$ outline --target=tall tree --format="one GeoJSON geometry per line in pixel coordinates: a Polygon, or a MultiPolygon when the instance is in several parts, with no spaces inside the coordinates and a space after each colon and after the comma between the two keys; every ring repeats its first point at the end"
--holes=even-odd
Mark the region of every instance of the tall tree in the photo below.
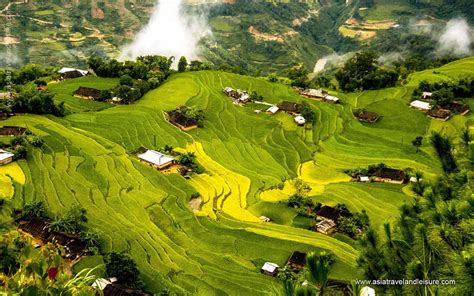
{"type": "Polygon", "coordinates": [[[178,72],[185,72],[187,68],[188,65],[187,60],[185,56],[182,56],[179,61],[178,64],[178,72]]]}

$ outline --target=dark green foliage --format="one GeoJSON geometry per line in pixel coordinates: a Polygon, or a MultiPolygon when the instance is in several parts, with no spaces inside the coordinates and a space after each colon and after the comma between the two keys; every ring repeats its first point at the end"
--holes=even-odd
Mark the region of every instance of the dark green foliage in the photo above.
{"type": "Polygon", "coordinates": [[[473,209],[471,180],[465,172],[442,177],[432,184],[430,190],[425,191],[425,196],[401,207],[400,216],[393,228],[388,224],[384,224],[384,232],[382,237],[370,228],[360,241],[361,253],[358,262],[363,269],[367,279],[387,279],[416,278],[421,280],[430,279],[456,279],[456,285],[452,286],[441,285],[437,286],[378,286],[378,293],[384,294],[423,295],[425,287],[429,289],[429,293],[433,295],[467,295],[474,289],[472,260],[469,255],[473,241],[471,222],[473,209]]]}
{"type": "Polygon", "coordinates": [[[443,170],[447,173],[452,173],[458,171],[458,167],[455,159],[452,152],[452,144],[450,138],[444,137],[440,134],[436,132],[434,132],[431,137],[431,142],[435,149],[442,163],[443,170]]]}
{"type": "Polygon", "coordinates": [[[347,235],[352,238],[354,238],[365,230],[369,227],[369,218],[365,210],[361,210],[363,211],[360,213],[351,214],[350,216],[343,216],[338,219],[337,223],[337,227],[338,231],[347,235]]]}
{"type": "Polygon", "coordinates": [[[74,207],[70,209],[63,215],[55,218],[51,224],[50,228],[55,231],[69,233],[81,233],[85,228],[85,224],[87,221],[86,213],[87,215],[86,209],[79,207],[74,207]]]}
{"type": "Polygon", "coordinates": [[[178,72],[185,72],[187,68],[188,65],[186,57],[182,56],[179,61],[178,66],[178,72]]]}
{"type": "Polygon", "coordinates": [[[303,88],[307,88],[308,87],[310,83],[308,77],[309,72],[308,72],[304,66],[305,65],[299,65],[291,68],[286,71],[286,76],[292,80],[292,81],[291,85],[297,87],[303,88]]]}
{"type": "Polygon", "coordinates": [[[110,277],[116,277],[119,283],[132,288],[142,289],[144,285],[142,281],[138,278],[140,273],[135,263],[132,258],[127,255],[113,252],[104,257],[105,261],[107,276],[110,277]]]}
{"type": "Polygon", "coordinates": [[[194,153],[192,152],[188,152],[180,155],[177,159],[178,163],[183,165],[186,166],[193,166],[195,163],[196,157],[194,153]]]}
{"type": "Polygon", "coordinates": [[[417,136],[413,141],[412,139],[412,144],[415,148],[416,146],[416,151],[418,154],[419,150],[419,149],[422,145],[423,137],[421,136],[417,136]]]}
{"type": "Polygon", "coordinates": [[[302,102],[302,103],[298,105],[298,113],[299,113],[305,118],[306,122],[312,123],[315,119],[315,114],[311,107],[311,105],[305,101],[302,102]]]}
{"type": "Polygon", "coordinates": [[[44,144],[44,140],[42,138],[35,136],[30,140],[29,139],[30,144],[35,147],[37,148],[41,148],[44,144]]]}
{"type": "Polygon", "coordinates": [[[419,98],[423,92],[432,92],[432,99],[436,104],[440,106],[444,106],[450,103],[456,99],[454,98],[469,98],[474,96],[474,80],[470,77],[465,77],[458,80],[450,82],[446,81],[431,83],[427,81],[421,81],[418,86],[413,92],[413,98],[419,98]]]}
{"type": "Polygon", "coordinates": [[[130,75],[126,74],[120,77],[119,83],[120,85],[131,86],[133,85],[134,81],[130,75]]]}
{"type": "Polygon", "coordinates": [[[38,91],[35,89],[28,88],[24,88],[13,102],[13,104],[11,108],[13,112],[23,113],[42,114],[51,114],[57,116],[64,116],[66,112],[63,101],[58,105],[54,103],[54,96],[52,93],[44,91],[38,91]]]}
{"type": "Polygon", "coordinates": [[[335,76],[339,83],[340,88],[345,91],[365,90],[370,89],[376,89],[395,86],[395,85],[398,80],[399,74],[395,70],[382,68],[378,65],[377,56],[374,52],[366,51],[364,52],[360,52],[346,62],[340,70],[336,72],[335,76]]]}
{"type": "Polygon", "coordinates": [[[49,214],[46,208],[46,207],[42,201],[35,201],[28,203],[23,207],[22,214],[22,218],[25,219],[29,219],[34,217],[36,218],[40,218],[45,219],[49,218],[49,214]]]}

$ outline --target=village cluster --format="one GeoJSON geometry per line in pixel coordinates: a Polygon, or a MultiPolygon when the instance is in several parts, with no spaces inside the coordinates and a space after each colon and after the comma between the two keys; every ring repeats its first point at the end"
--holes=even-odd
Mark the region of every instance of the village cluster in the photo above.
{"type": "Polygon", "coordinates": [[[460,101],[456,101],[450,102],[442,106],[435,106],[428,101],[432,98],[433,92],[423,92],[420,100],[415,100],[410,103],[410,107],[421,111],[426,113],[429,117],[440,120],[446,121],[454,114],[464,115],[471,111],[469,106],[460,101]]]}

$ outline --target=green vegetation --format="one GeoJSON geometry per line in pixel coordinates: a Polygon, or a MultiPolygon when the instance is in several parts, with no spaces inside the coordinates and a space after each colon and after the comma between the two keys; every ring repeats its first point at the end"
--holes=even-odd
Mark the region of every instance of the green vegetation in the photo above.
{"type": "MultiPolygon", "coordinates": [[[[358,266],[357,259],[364,250],[346,235],[328,236],[291,225],[303,222],[293,209],[278,201],[286,201],[299,190],[290,180],[300,179],[310,187],[305,196],[315,202],[334,206],[341,202],[353,213],[366,212],[374,235],[383,235],[385,222],[396,223],[398,207],[417,201],[409,186],[385,184],[354,184],[343,171],[382,162],[390,167],[407,168],[423,173],[423,178],[428,183],[444,173],[437,151],[425,140],[416,154],[411,142],[417,135],[428,139],[432,131],[461,136],[461,132],[472,125],[472,113],[465,116],[456,115],[447,122],[435,121],[408,106],[413,91],[421,81],[458,80],[460,75],[473,75],[473,58],[467,58],[439,68],[409,75],[404,86],[352,93],[334,92],[345,104],[331,104],[302,98],[289,86],[257,78],[215,71],[186,72],[173,74],[159,87],[149,92],[133,104],[93,111],[89,104],[79,105],[75,112],[62,118],[28,114],[11,117],[3,124],[25,126],[45,141],[40,149],[32,149],[26,159],[18,161],[25,177],[24,184],[12,179],[15,190],[10,202],[15,209],[40,199],[54,216],[66,213],[74,203],[86,210],[87,228],[99,230],[103,255],[114,252],[128,254],[135,263],[146,289],[156,293],[167,291],[182,294],[283,294],[283,286],[278,279],[262,275],[259,271],[264,262],[274,262],[283,266],[293,251],[325,253],[334,259],[327,276],[328,280],[347,281],[362,277],[366,269],[358,266]],[[226,86],[256,92],[272,105],[282,101],[306,102],[314,113],[314,121],[306,128],[288,124],[288,114],[257,114],[249,107],[235,106],[221,91],[226,86]],[[161,173],[139,162],[129,152],[142,146],[157,150],[167,145],[182,153],[194,153],[196,160],[206,171],[186,179],[175,173],[161,173]],[[173,110],[182,105],[204,112],[203,127],[184,132],[169,124],[163,116],[163,111],[173,110]],[[373,111],[383,116],[378,122],[370,125],[361,123],[353,116],[353,110],[362,108],[373,111]],[[193,211],[188,207],[189,198],[197,192],[202,200],[199,210],[193,211]],[[271,218],[274,223],[263,223],[257,218],[263,215],[271,218]]],[[[51,93],[62,92],[74,82],[67,81],[49,85],[51,93]]],[[[456,149],[463,139],[453,137],[454,157],[466,154],[469,149],[456,149]]],[[[113,80],[97,77],[87,83],[117,84],[120,76],[113,80]]],[[[315,289],[324,290],[324,276],[310,283],[315,289]]],[[[15,166],[0,167],[0,175],[13,174],[15,166]]],[[[456,207],[454,195],[444,210],[449,219],[450,207],[456,207]]],[[[415,214],[410,214],[410,219],[429,219],[415,214]]],[[[459,165],[470,167],[469,161],[459,160],[459,165]]],[[[436,195],[441,200],[447,189],[436,195]]],[[[458,207],[467,206],[467,197],[458,207]]],[[[69,102],[84,100],[68,97],[69,102]]],[[[58,96],[57,101],[66,100],[66,96],[58,96]]],[[[420,227],[410,223],[410,230],[420,227]]],[[[421,240],[412,241],[418,246],[421,240]]]]}

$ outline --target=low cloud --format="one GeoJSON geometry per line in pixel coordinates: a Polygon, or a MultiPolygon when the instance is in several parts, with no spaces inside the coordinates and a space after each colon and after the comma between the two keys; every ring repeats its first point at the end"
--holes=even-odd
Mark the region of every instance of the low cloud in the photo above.
{"type": "Polygon", "coordinates": [[[443,53],[453,54],[457,56],[465,56],[471,54],[471,30],[468,23],[465,19],[457,18],[449,21],[446,25],[441,35],[438,40],[439,46],[438,50],[443,53]]]}
{"type": "Polygon", "coordinates": [[[157,4],[154,12],[149,22],[137,35],[134,41],[130,44],[124,47],[121,54],[121,59],[134,59],[139,56],[146,55],[154,55],[173,56],[177,58],[184,56],[189,59],[196,59],[200,56],[199,42],[202,38],[211,34],[205,15],[199,12],[191,13],[183,8],[183,0],[160,0],[157,4]]]}

